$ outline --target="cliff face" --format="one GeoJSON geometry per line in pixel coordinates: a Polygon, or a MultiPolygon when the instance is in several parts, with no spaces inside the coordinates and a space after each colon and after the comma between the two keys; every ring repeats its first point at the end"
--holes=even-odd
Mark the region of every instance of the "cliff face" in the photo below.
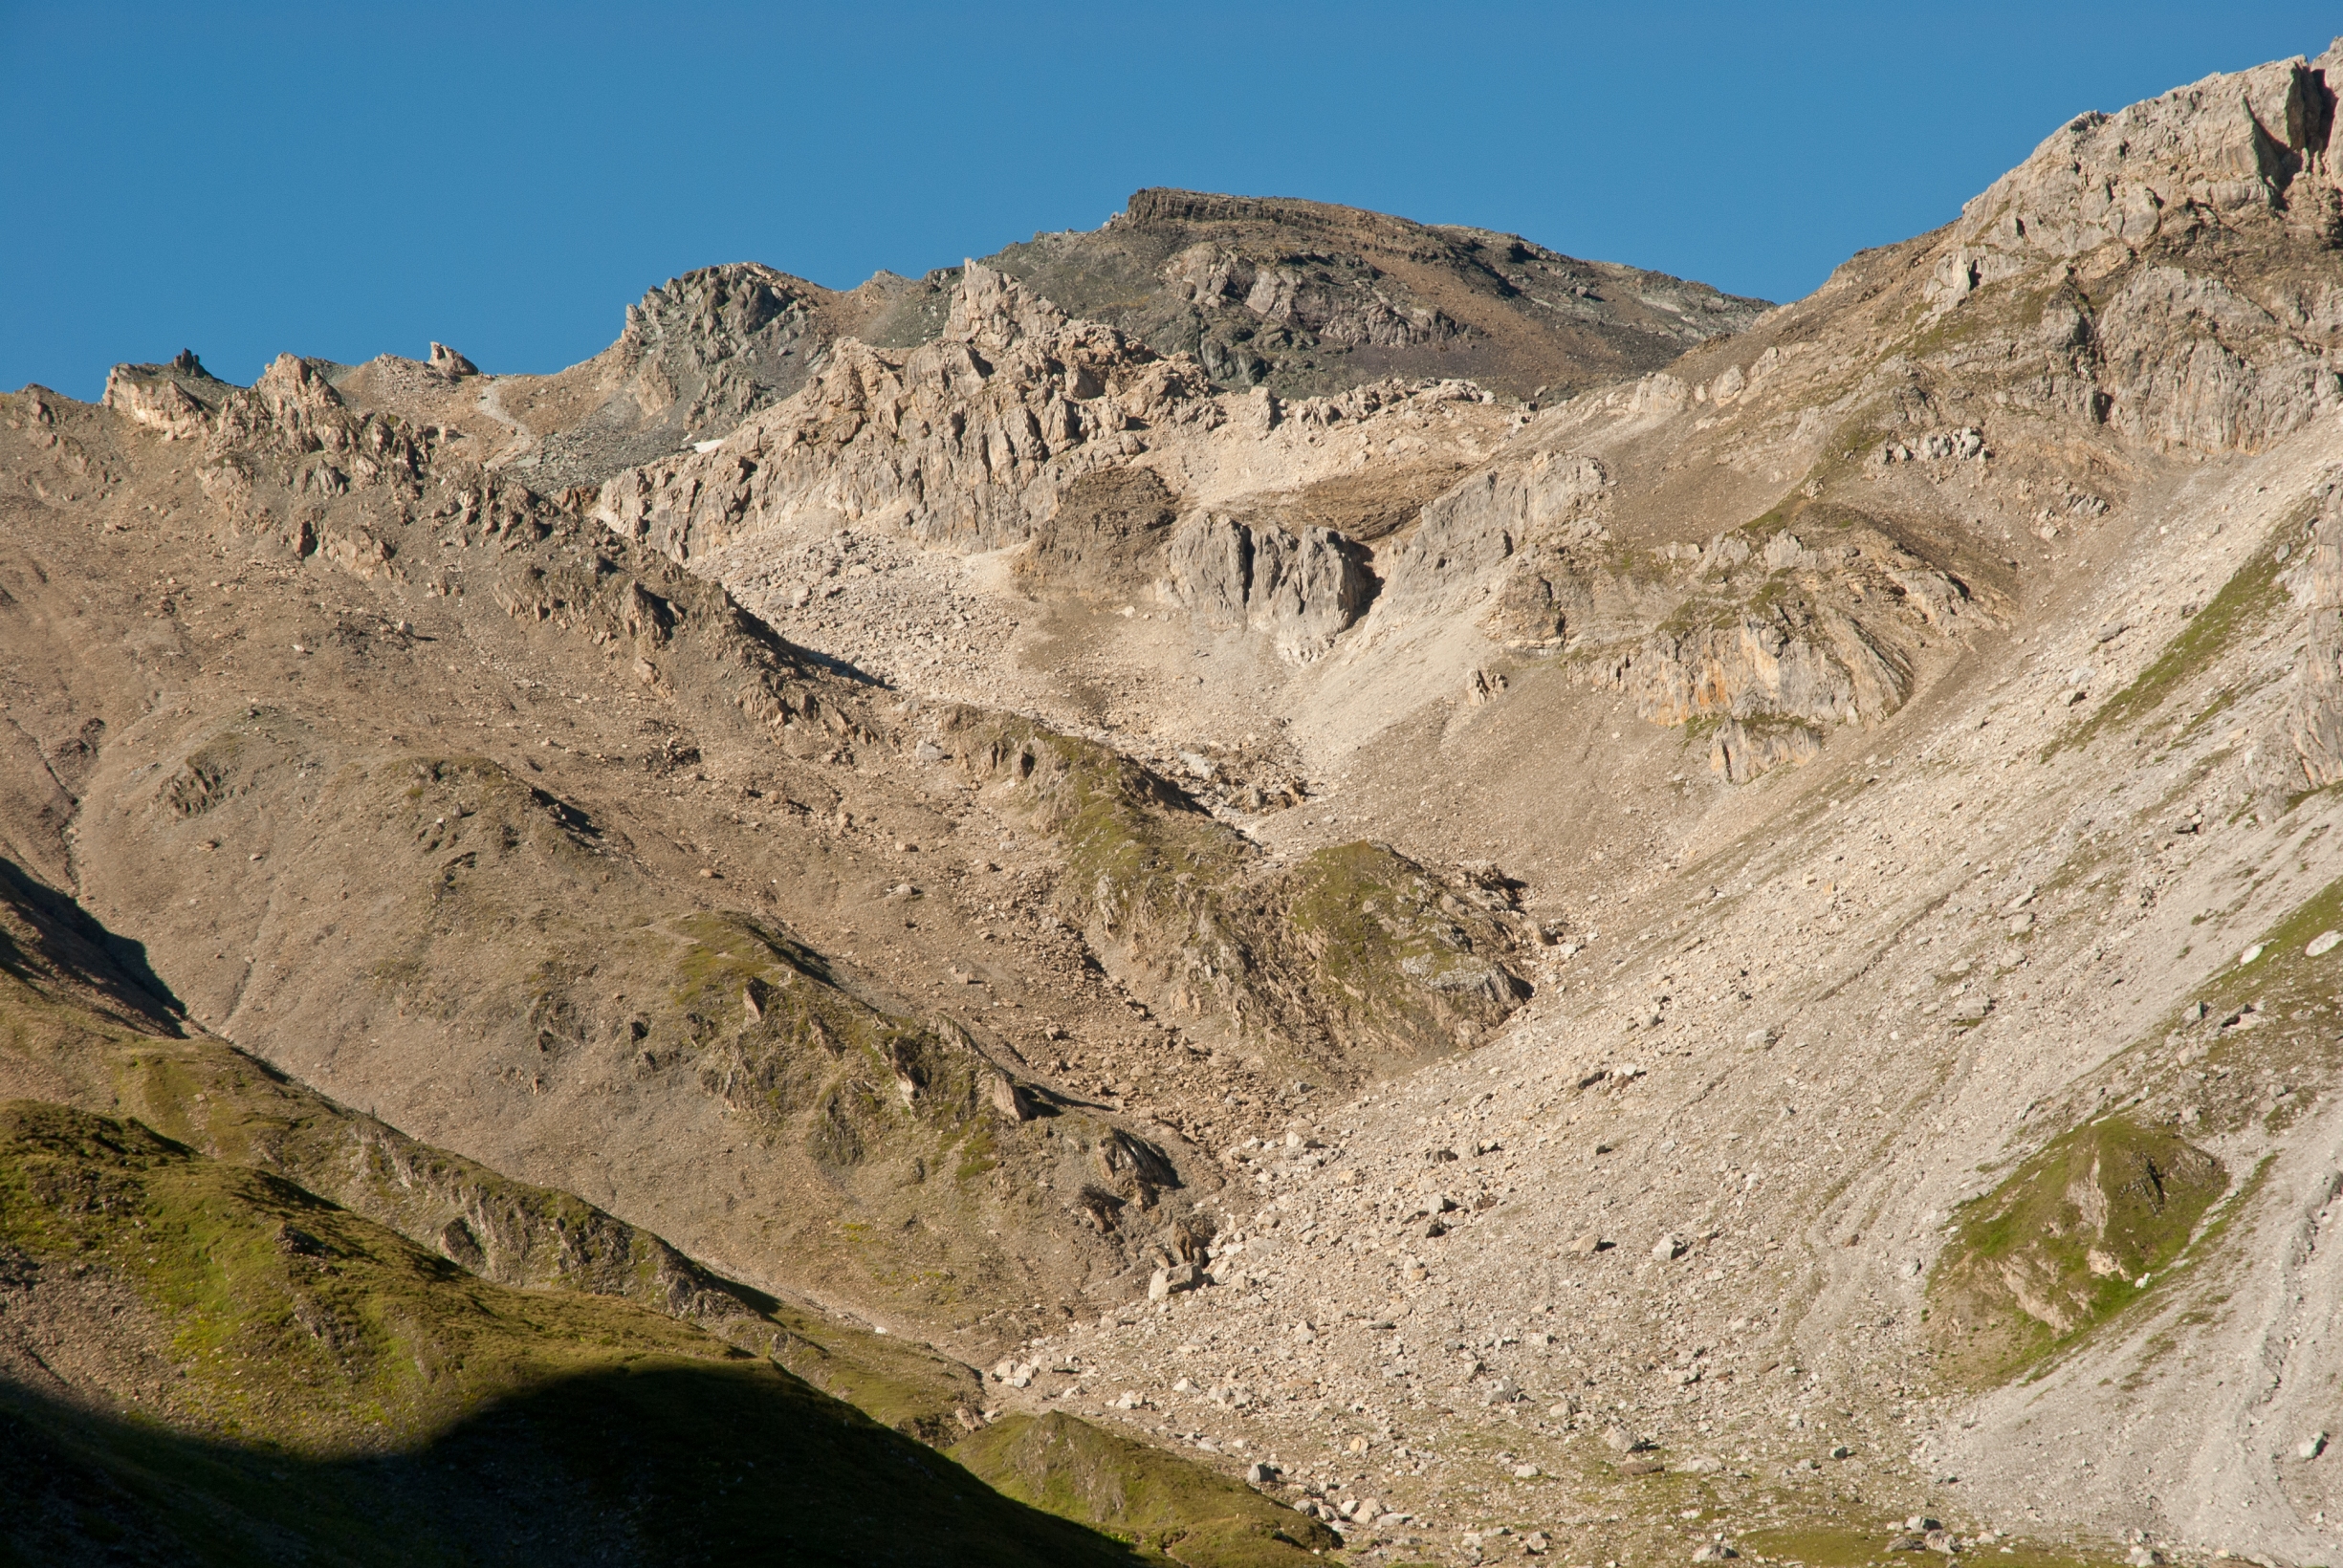
{"type": "Polygon", "coordinates": [[[605,489],[598,513],[619,531],[683,557],[706,553],[754,531],[805,527],[803,519],[900,528],[917,538],[979,550],[1019,541],[1056,504],[1058,488],[1090,469],[1143,448],[1133,432],[1223,417],[1191,361],[1165,360],[1108,327],[1075,321],[1004,276],[972,265],[940,338],[895,359],[850,339],[798,395],[732,433],[712,454],[686,455],[625,472],[605,489]]]}

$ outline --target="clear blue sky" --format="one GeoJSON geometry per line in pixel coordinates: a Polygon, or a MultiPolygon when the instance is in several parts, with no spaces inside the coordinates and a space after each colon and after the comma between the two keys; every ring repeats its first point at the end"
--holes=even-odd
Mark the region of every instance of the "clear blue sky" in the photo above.
{"type": "Polygon", "coordinates": [[[1577,255],[1637,263],[1776,299],[1807,293],[1850,251],[1930,229],[2075,112],[2120,105],[2207,74],[2320,48],[2343,27],[2343,4],[1658,5],[569,5],[0,3],[0,387],[36,381],[93,398],[110,362],[196,349],[218,373],[244,381],[280,349],[348,360],[449,341],[491,371],[551,370],[600,350],[645,288],[702,264],[751,258],[837,287],[884,268],[912,274],[1050,229],[1094,227],[1144,185],[1303,196],[1512,231],[1577,255]]]}

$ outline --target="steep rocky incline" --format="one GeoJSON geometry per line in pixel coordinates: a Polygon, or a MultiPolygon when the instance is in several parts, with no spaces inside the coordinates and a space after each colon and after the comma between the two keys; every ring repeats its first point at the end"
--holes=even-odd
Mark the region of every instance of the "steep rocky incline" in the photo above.
{"type": "MultiPolygon", "coordinates": [[[[2343,996],[2343,259],[2332,50],[2071,120],[1943,229],[1851,258],[1811,297],[1770,311],[1490,237],[1307,205],[1144,191],[1108,228],[845,297],[739,269],[678,281],[599,367],[523,385],[463,361],[279,362],[246,389],[181,361],[119,368],[99,407],[32,389],[0,402],[0,737],[12,953],[64,941],[42,899],[86,908],[76,1029],[25,1034],[4,1057],[22,1089],[274,1167],[484,1274],[648,1301],[891,1410],[1012,1493],[1138,1535],[1175,1449],[1226,1480],[1195,1503],[1231,1554],[1332,1547],[1360,1561],[1872,1560],[1898,1549],[2063,1563],[2323,1562],[2336,1514],[2333,1215],[2343,996]],[[870,1371],[872,1346],[923,1335],[984,1374],[870,1371]]],[[[61,995],[49,959],[8,971],[61,995]]]]}
{"type": "MultiPolygon", "coordinates": [[[[723,592],[469,461],[462,443],[345,400],[322,368],[286,357],[187,440],[34,394],[11,408],[24,476],[53,497],[85,476],[103,490],[73,513],[18,501],[31,521],[4,571],[35,778],[21,781],[19,860],[140,936],[195,1018],[279,1067],[488,1164],[587,1196],[765,1288],[986,1336],[1197,1250],[1211,1234],[1195,1205],[1218,1181],[1197,1144],[1273,1128],[1286,1107],[1396,1060],[1452,1049],[1502,1021],[1527,992],[1506,965],[1521,931],[1469,911],[1437,874],[1389,853],[1362,875],[1392,886],[1396,925],[1329,933],[1231,904],[1224,931],[1203,917],[1179,856],[1254,853],[1160,775],[1019,719],[1027,764],[951,777],[920,708],[830,672],[742,614],[723,592]],[[1338,969],[1363,1013],[1330,1029],[1301,1003],[1338,969]],[[132,537],[159,569],[135,589],[118,581],[114,552],[132,537]],[[1083,934],[1116,930],[1110,975],[1083,934]]],[[[1316,871],[1263,883],[1270,908],[1325,882],[1316,871]]]]}
{"type": "Polygon", "coordinates": [[[1487,1049],[1357,1100],[1292,1147],[1255,1153],[1257,1207],[1230,1214],[1209,1285],[1036,1348],[1096,1384],[1130,1388],[1147,1429],[1274,1457],[1355,1547],[1480,1559],[1526,1550],[1862,1558],[1897,1546],[2128,1553],[2132,1561],[2320,1560],[2338,1499],[2332,1456],[2334,1120],[2343,920],[2334,854],[2335,528],[2343,359],[2327,138],[2343,53],[2209,80],[2061,131],[1947,230],[1861,258],[1741,338],[1544,415],[1375,553],[1372,608],[1307,672],[1315,799],[1252,824],[1265,843],[1299,850],[1355,821],[1425,859],[1446,846],[1495,845],[1557,944],[1533,1006],[1487,1049]]]}
{"type": "MultiPolygon", "coordinates": [[[[1011,1500],[778,1368],[689,1327],[623,1301],[493,1286],[283,1181],[195,1154],[134,1123],[21,1100],[0,1103],[0,1448],[10,1460],[11,1505],[0,1537],[31,1560],[100,1561],[132,1540],[144,1560],[256,1562],[562,1559],[658,1564],[770,1555],[877,1561],[1140,1561],[1122,1542],[1011,1500]],[[878,1518],[917,1498],[912,1517],[878,1518]]],[[[1277,1540],[1257,1536],[1255,1561],[1279,1560],[1277,1540]]]]}
{"type": "MultiPolygon", "coordinates": [[[[1825,1525],[1858,1552],[1878,1514],[1957,1514],[1959,1531],[2130,1538],[2142,1557],[2244,1548],[2302,1561],[2332,1497],[2314,1454],[2324,1355],[2289,1325],[2332,1286],[2290,1227],[2325,1224],[2332,906],[2333,541],[2343,286],[2326,220],[2330,60],[2267,66],[2064,129],[1946,230],[1852,260],[1821,292],[1656,373],[1451,439],[1489,445],[1397,524],[1319,509],[1330,477],[1274,394],[1251,422],[1196,420],[1105,465],[1052,490],[961,550],[1013,549],[1009,572],[960,579],[964,621],[1007,605],[1009,672],[1053,710],[1047,669],[1069,657],[1128,697],[1102,713],[1120,742],[1242,771],[1270,717],[1295,795],[1213,794],[1274,863],[1303,864],[1366,833],[1424,862],[1495,852],[1512,876],[1538,1000],[1473,1063],[1436,1066],[1242,1157],[1265,1206],[1225,1212],[1200,1285],[1032,1348],[1063,1369],[1047,1392],[1127,1387],[1130,1421],[1158,1435],[1281,1459],[1311,1499],[1403,1555],[1435,1522],[1527,1517],[1648,1551],[1695,1546],[1637,1503],[1635,1465],[1584,1457],[1607,1426],[1661,1445],[1649,1469],[1689,1470],[1719,1528],[1767,1544],[1825,1525]],[[2191,1369],[2228,1357],[2308,1359],[2221,1405],[2191,1369]],[[2126,1470],[2061,1469],[2054,1431],[2115,1431],[2126,1470]],[[1250,700],[1218,712],[1182,688],[1205,657],[1250,700]],[[1296,606],[1262,614],[1305,557],[1296,606]]],[[[695,565],[748,576],[758,534],[748,530],[695,565]]],[[[885,539],[891,515],[839,522],[885,539]]]]}
{"type": "MultiPolygon", "coordinates": [[[[0,983],[0,1220],[9,1239],[0,1443],[44,1475],[100,1494],[99,1514],[17,1510],[6,1528],[13,1546],[78,1555],[84,1531],[128,1528],[170,1539],[206,1488],[122,1491],[124,1453],[107,1417],[135,1420],[187,1440],[162,1469],[237,1463],[223,1439],[267,1438],[271,1464],[311,1463],[328,1493],[355,1484],[331,1462],[347,1444],[351,1397],[394,1408],[395,1438],[433,1455],[394,1491],[430,1490],[440,1521],[482,1506],[463,1462],[483,1408],[606,1403],[611,1356],[641,1377],[661,1357],[671,1389],[644,1388],[635,1469],[666,1463],[665,1411],[734,1405],[723,1464],[770,1440],[774,1419],[828,1457],[855,1450],[947,1482],[950,1474],[894,1434],[934,1447],[1018,1502],[1207,1564],[1298,1561],[1328,1533],[1208,1470],[1062,1417],[1045,1452],[1020,1443],[1021,1419],[988,1432],[981,1379],[968,1367],[899,1338],[865,1332],[718,1278],[659,1239],[565,1193],[518,1183],[336,1103],[188,1024],[120,962],[128,949],[64,899],[0,863],[0,937],[10,960],[0,983]],[[320,1368],[299,1343],[271,1339],[272,1293],[339,1364],[320,1368]],[[216,1295],[188,1290],[185,1235],[201,1235],[208,1267],[233,1258],[216,1295]],[[383,1352],[410,1354],[421,1380],[402,1388],[383,1352]],[[256,1227],[273,1244],[254,1255],[235,1243],[256,1227]],[[79,1221],[70,1271],[54,1244],[79,1221]],[[120,1232],[157,1229],[136,1248],[120,1232]]],[[[1124,1559],[1117,1548],[973,1488],[964,1475],[950,1501],[995,1550],[1025,1538],[1036,1552],[1124,1559]]],[[[933,1552],[839,1508],[834,1489],[795,1499],[812,1534],[930,1561],[933,1552]]],[[[707,1479],[679,1477],[656,1506],[679,1516],[706,1499],[707,1479]]],[[[610,1534],[604,1501],[570,1474],[567,1508],[610,1534]]],[[[563,1527],[527,1514],[496,1528],[542,1543],[563,1527]]],[[[266,1510],[229,1510],[230,1530],[286,1531],[266,1510]]],[[[568,1460],[539,1453],[537,1486],[564,1492],[568,1460]]],[[[783,1490],[827,1473],[800,1455],[775,1483],[783,1490]]],[[[339,1523],[315,1517],[290,1528],[338,1536],[339,1523]]],[[[242,1560],[276,1560],[256,1541],[238,1548],[242,1560]]],[[[663,1548],[646,1544],[624,1560],[667,1560],[663,1548]]],[[[411,1521],[400,1544],[410,1553],[428,1530],[411,1521]]],[[[153,1477],[152,1440],[137,1470],[153,1477]]]]}

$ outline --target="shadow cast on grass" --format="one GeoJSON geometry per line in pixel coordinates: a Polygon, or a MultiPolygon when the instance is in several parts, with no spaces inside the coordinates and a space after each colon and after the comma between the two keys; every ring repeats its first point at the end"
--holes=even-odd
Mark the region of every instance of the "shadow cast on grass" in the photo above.
{"type": "Polygon", "coordinates": [[[142,1416],[82,1409],[15,1383],[0,1383],[0,1563],[471,1565],[608,1564],[1136,1564],[1145,1559],[1118,1541],[1003,1497],[936,1452],[855,1415],[770,1363],[703,1366],[666,1361],[553,1382],[473,1413],[425,1443],[325,1459],[173,1430],[142,1416]]]}

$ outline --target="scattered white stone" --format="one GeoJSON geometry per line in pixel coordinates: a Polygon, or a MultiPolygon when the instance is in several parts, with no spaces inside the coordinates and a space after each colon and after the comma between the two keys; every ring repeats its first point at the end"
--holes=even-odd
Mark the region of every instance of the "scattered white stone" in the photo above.
{"type": "Polygon", "coordinates": [[[2313,958],[2322,956],[2343,945],[2343,931],[2330,929],[2315,936],[2305,947],[2305,956],[2313,958]]]}
{"type": "Polygon", "coordinates": [[[2245,948],[2240,955],[2238,962],[2240,967],[2248,966],[2257,960],[2266,950],[2266,944],[2255,944],[2245,948]]]}

